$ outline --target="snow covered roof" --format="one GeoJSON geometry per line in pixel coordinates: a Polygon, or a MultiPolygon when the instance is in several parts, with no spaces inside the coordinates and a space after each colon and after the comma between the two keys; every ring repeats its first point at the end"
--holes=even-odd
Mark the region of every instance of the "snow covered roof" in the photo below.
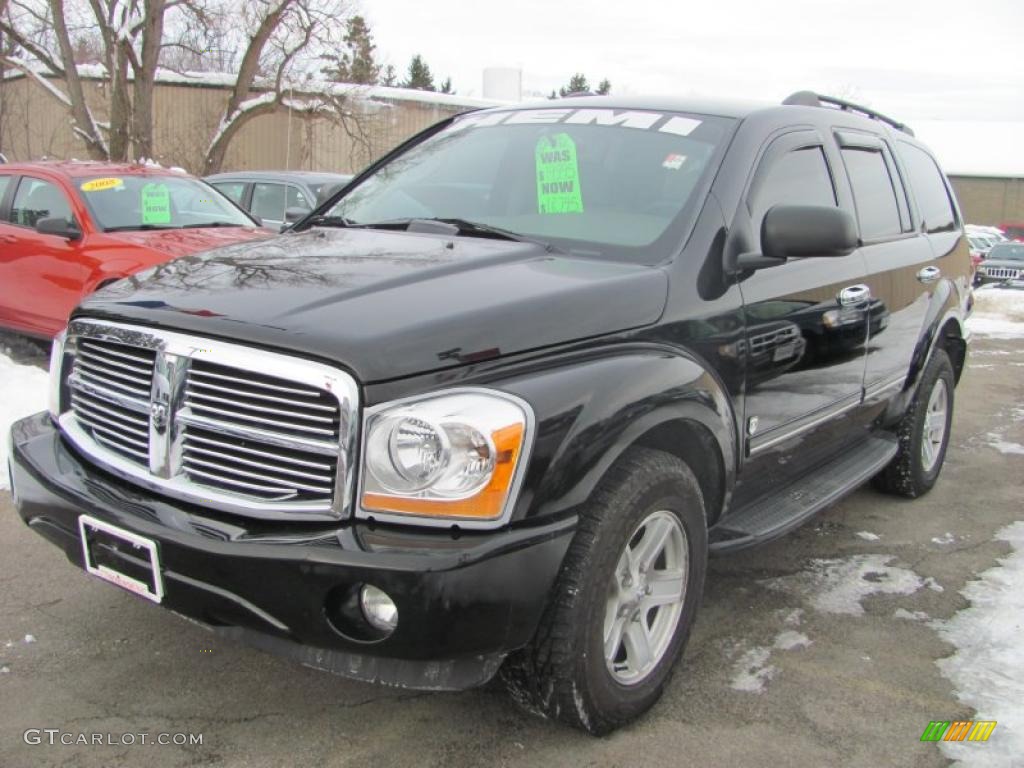
{"type": "MultiPolygon", "coordinates": [[[[451,94],[383,86],[371,86],[338,82],[310,77],[291,83],[295,95],[346,95],[369,100],[411,102],[460,108],[483,108],[503,105],[507,103],[498,100],[468,97],[451,94]]],[[[235,84],[236,73],[218,72],[180,72],[161,68],[157,70],[156,82],[171,85],[229,88],[235,84]]],[[[106,68],[100,64],[79,64],[77,70],[83,79],[107,79],[106,68]]],[[[47,76],[48,72],[37,63],[23,62],[21,69],[30,68],[39,75],[47,76]]],[[[24,72],[14,69],[5,71],[5,77],[11,79],[25,76],[24,72]]],[[[263,84],[256,82],[257,90],[263,84]]]]}

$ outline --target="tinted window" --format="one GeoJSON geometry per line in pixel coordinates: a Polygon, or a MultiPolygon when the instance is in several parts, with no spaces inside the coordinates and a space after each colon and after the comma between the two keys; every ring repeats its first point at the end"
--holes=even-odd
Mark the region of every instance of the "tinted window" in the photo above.
{"type": "Polygon", "coordinates": [[[216,188],[235,203],[241,206],[245,188],[245,182],[218,182],[213,184],[216,188]]]}
{"type": "Polygon", "coordinates": [[[285,206],[285,188],[283,184],[257,183],[253,187],[253,192],[250,213],[260,218],[275,221],[283,221],[285,206]]]}
{"type": "Polygon", "coordinates": [[[955,214],[948,192],[940,171],[934,161],[927,153],[915,146],[900,142],[900,154],[904,162],[919,210],[928,232],[950,231],[955,228],[955,214]]]}
{"type": "Polygon", "coordinates": [[[0,176],[0,202],[2,202],[3,198],[10,183],[12,177],[8,176],[0,176]]]}
{"type": "Polygon", "coordinates": [[[819,206],[835,206],[837,202],[827,162],[821,147],[813,147],[789,152],[777,160],[771,167],[757,189],[753,203],[752,220],[755,230],[759,231],[764,214],[772,207],[781,204],[819,206]]]}
{"type": "Polygon", "coordinates": [[[901,233],[901,220],[894,185],[882,151],[857,148],[842,148],[842,154],[853,190],[862,238],[868,240],[890,237],[901,233]]]}
{"type": "Polygon", "coordinates": [[[298,188],[293,186],[287,186],[287,195],[286,208],[301,208],[309,211],[312,207],[311,201],[308,200],[306,194],[298,188]]]}
{"type": "Polygon", "coordinates": [[[64,194],[55,184],[39,179],[26,177],[21,180],[14,198],[11,211],[11,219],[13,223],[34,228],[39,220],[46,218],[61,218],[69,222],[73,219],[70,206],[64,194]]]}

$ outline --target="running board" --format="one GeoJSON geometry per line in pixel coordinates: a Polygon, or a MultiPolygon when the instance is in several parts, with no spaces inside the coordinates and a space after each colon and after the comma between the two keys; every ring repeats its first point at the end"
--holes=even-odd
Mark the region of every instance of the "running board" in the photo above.
{"type": "Polygon", "coordinates": [[[801,525],[818,512],[837,501],[864,483],[889,464],[898,451],[898,439],[885,433],[870,437],[829,463],[819,466],[807,475],[784,486],[779,490],[730,515],[709,531],[709,550],[716,554],[730,552],[766,542],[783,535],[801,525]]]}

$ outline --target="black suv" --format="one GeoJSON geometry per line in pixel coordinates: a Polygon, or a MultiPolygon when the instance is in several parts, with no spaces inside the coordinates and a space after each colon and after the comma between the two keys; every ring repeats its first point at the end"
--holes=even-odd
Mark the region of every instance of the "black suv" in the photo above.
{"type": "Polygon", "coordinates": [[[598,734],[647,711],[662,691],[696,618],[709,553],[734,551],[782,535],[869,479],[885,491],[916,498],[934,487],[948,443],[955,385],[965,364],[971,262],[953,193],[933,157],[904,125],[857,106],[803,92],[774,107],[614,97],[586,97],[471,113],[438,123],[371,167],[283,236],[171,262],[105,289],[83,303],[53,348],[51,409],[13,425],[11,469],[16,506],[26,522],[88,571],[233,637],[342,675],[420,689],[459,689],[483,684],[500,672],[516,698],[530,708],[598,734]]]}

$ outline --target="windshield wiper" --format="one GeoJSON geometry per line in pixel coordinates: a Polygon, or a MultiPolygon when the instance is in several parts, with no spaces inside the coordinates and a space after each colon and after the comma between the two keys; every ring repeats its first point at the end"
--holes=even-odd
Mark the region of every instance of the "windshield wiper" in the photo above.
{"type": "Polygon", "coordinates": [[[343,226],[355,228],[378,229],[396,229],[401,230],[408,229],[418,222],[446,225],[452,229],[451,234],[461,234],[471,236],[486,237],[533,244],[543,248],[550,252],[564,252],[552,243],[488,224],[455,217],[414,217],[416,218],[399,219],[368,223],[355,223],[347,220],[343,226]]]}
{"type": "Polygon", "coordinates": [[[354,221],[342,216],[338,216],[316,215],[303,222],[306,226],[319,226],[349,228],[363,225],[357,225],[354,221]]]}
{"type": "Polygon", "coordinates": [[[169,226],[150,224],[136,224],[134,225],[125,225],[105,228],[104,232],[138,231],[169,230],[179,229],[182,227],[176,226],[169,226]]]}
{"type": "Polygon", "coordinates": [[[184,225],[180,228],[207,228],[230,227],[255,226],[256,225],[234,223],[221,221],[216,221],[212,222],[208,222],[184,225]]]}

